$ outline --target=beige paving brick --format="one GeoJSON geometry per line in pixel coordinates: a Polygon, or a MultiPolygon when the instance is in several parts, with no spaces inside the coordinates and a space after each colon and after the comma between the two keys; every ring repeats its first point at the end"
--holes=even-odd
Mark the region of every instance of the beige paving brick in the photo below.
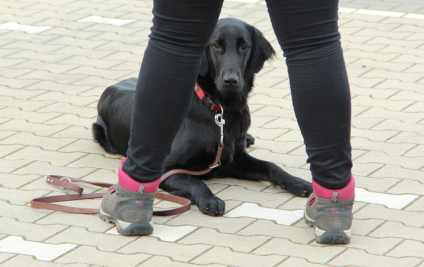
{"type": "Polygon", "coordinates": [[[266,140],[257,139],[252,147],[253,148],[259,148],[263,149],[268,150],[275,153],[284,153],[282,154],[288,153],[302,146],[302,143],[298,142],[281,142],[266,140]]]}
{"type": "Polygon", "coordinates": [[[34,190],[30,191],[26,190],[17,190],[6,188],[1,188],[0,186],[0,193],[2,200],[6,200],[10,202],[12,204],[23,205],[30,202],[30,200],[36,198],[41,197],[48,193],[48,191],[44,190],[34,190]]]}
{"type": "Polygon", "coordinates": [[[42,123],[60,115],[60,113],[56,113],[52,112],[50,113],[46,113],[30,111],[22,110],[21,108],[17,107],[7,107],[3,109],[2,108],[0,115],[0,117],[18,119],[25,120],[32,123],[42,123]]]}
{"type": "MultiPolygon", "coordinates": [[[[0,63],[0,68],[7,68],[11,67],[15,65],[17,65],[27,60],[23,59],[12,59],[2,58],[2,61],[0,63]]],[[[3,49],[6,46],[2,46],[3,49]]]]}
{"type": "MultiPolygon", "coordinates": [[[[69,57],[68,55],[56,55],[52,53],[39,53],[35,51],[27,50],[23,50],[23,51],[9,55],[8,58],[26,59],[39,60],[43,62],[45,62],[54,63],[69,57]]],[[[31,78],[29,78],[24,79],[27,80],[31,78]]],[[[39,76],[38,76],[39,79],[41,77],[39,76]]],[[[44,76],[42,76],[43,78],[44,80],[44,76]]],[[[37,77],[36,78],[33,79],[37,79],[37,77]]],[[[40,74],[42,73],[37,73],[40,74]]]]}
{"type": "Polygon", "coordinates": [[[46,243],[57,244],[66,243],[70,243],[95,247],[101,251],[108,251],[112,252],[117,250],[134,241],[138,237],[130,237],[118,235],[117,236],[100,233],[96,233],[88,231],[83,228],[73,226],[55,235],[44,241],[46,243]]]}
{"type": "MultiPolygon", "coordinates": [[[[45,210],[33,209],[27,206],[16,205],[8,203],[8,201],[4,200],[0,200],[0,215],[3,217],[17,218],[20,222],[26,222],[31,223],[53,212],[51,211],[45,210]]],[[[28,196],[29,200],[30,196],[28,196]]]]}
{"type": "Polygon", "coordinates": [[[422,260],[415,258],[404,258],[398,259],[398,258],[369,254],[364,251],[356,249],[350,248],[344,252],[328,263],[328,265],[337,266],[344,265],[344,266],[348,265],[359,266],[371,266],[375,267],[382,266],[380,267],[397,266],[414,266],[422,260]]]}
{"type": "Polygon", "coordinates": [[[130,62],[141,63],[142,61],[143,56],[141,55],[136,55],[130,52],[126,52],[120,51],[116,52],[111,50],[109,54],[108,55],[103,57],[102,60],[122,60],[120,61],[130,62]]]}
{"type": "Polygon", "coordinates": [[[31,73],[20,76],[21,79],[38,79],[41,77],[45,80],[53,81],[58,83],[67,84],[80,80],[87,76],[87,74],[83,75],[59,74],[53,73],[47,71],[41,70],[36,70],[32,72],[31,73]]]}
{"type": "Polygon", "coordinates": [[[416,200],[409,205],[405,210],[410,211],[420,212],[424,212],[424,197],[420,197],[420,198],[416,200]]]}
{"type": "MultiPolygon", "coordinates": [[[[4,139],[0,141],[0,144],[16,144],[33,146],[40,147],[44,150],[56,150],[62,147],[64,147],[71,143],[77,139],[71,138],[57,138],[38,136],[32,133],[20,132],[16,134],[4,139]]],[[[77,152],[75,151],[63,151],[66,152],[77,152]]],[[[76,151],[79,152],[85,152],[83,151],[76,151]]]]}
{"type": "MultiPolygon", "coordinates": [[[[4,263],[5,262],[9,259],[17,255],[9,253],[0,253],[0,263],[4,263]]],[[[0,238],[3,238],[4,236],[5,235],[1,235],[0,238]]]]}
{"type": "Polygon", "coordinates": [[[90,154],[86,156],[79,159],[75,161],[68,166],[73,167],[93,167],[105,169],[114,169],[114,170],[118,168],[120,164],[120,159],[116,159],[108,158],[102,155],[94,154],[90,154]]]}
{"type": "Polygon", "coordinates": [[[353,117],[352,120],[352,128],[367,129],[369,129],[379,124],[384,121],[383,119],[373,118],[363,118],[353,117]]]}
{"type": "Polygon", "coordinates": [[[370,236],[375,237],[394,237],[406,239],[419,241],[424,242],[424,229],[420,228],[407,226],[402,223],[390,221],[388,221],[371,233],[370,236]]]}
{"type": "Polygon", "coordinates": [[[274,266],[285,259],[285,257],[277,255],[268,255],[264,256],[249,254],[234,252],[227,248],[215,247],[210,250],[199,257],[192,261],[192,263],[201,264],[208,264],[212,263],[225,264],[233,266],[274,266]]]}
{"type": "Polygon", "coordinates": [[[31,159],[41,161],[45,161],[49,162],[54,165],[58,165],[63,166],[68,164],[84,156],[86,153],[80,153],[76,152],[70,153],[63,153],[51,151],[44,150],[38,147],[26,147],[12,154],[8,155],[5,159],[9,159],[13,160],[18,159],[31,159]]]}
{"type": "Polygon", "coordinates": [[[259,159],[269,161],[275,163],[279,163],[289,167],[300,167],[306,164],[306,158],[302,156],[289,155],[285,154],[274,153],[268,150],[260,149],[259,148],[254,150],[249,154],[252,156],[259,159]]]}
{"type": "Polygon", "coordinates": [[[84,263],[92,265],[111,266],[121,266],[123,263],[126,266],[136,266],[150,257],[150,256],[145,254],[139,253],[130,255],[119,253],[104,252],[100,251],[93,247],[85,246],[81,246],[54,261],[61,264],[77,263],[84,263]]]}
{"type": "Polygon", "coordinates": [[[272,129],[277,129],[281,128],[286,129],[300,129],[296,120],[291,118],[277,118],[277,119],[270,122],[262,126],[261,128],[272,129]]]}
{"type": "MultiPolygon", "coordinates": [[[[382,62],[390,61],[394,59],[400,55],[399,53],[379,53],[365,52],[360,50],[354,49],[349,49],[348,51],[344,52],[344,56],[347,57],[351,57],[369,59],[382,62]]],[[[358,34],[363,31],[363,30],[357,33],[358,34]]]]}
{"type": "Polygon", "coordinates": [[[391,60],[391,62],[410,63],[412,63],[421,64],[423,59],[421,58],[423,57],[418,57],[414,55],[399,55],[401,56],[394,58],[396,59],[391,60]]]}
{"type": "Polygon", "coordinates": [[[19,145],[0,145],[0,157],[2,157],[2,158],[17,151],[18,150],[22,149],[25,146],[19,145]]]}
{"type": "Polygon", "coordinates": [[[26,111],[33,111],[37,109],[39,109],[48,105],[52,103],[52,101],[31,101],[16,99],[13,97],[3,96],[0,100],[0,105],[8,107],[12,107],[19,108],[26,111]]]}
{"type": "Polygon", "coordinates": [[[62,138],[67,137],[93,140],[91,129],[91,126],[90,128],[77,126],[73,126],[65,129],[52,135],[52,137],[62,138]]]}
{"type": "Polygon", "coordinates": [[[40,89],[50,91],[62,92],[66,94],[72,95],[76,95],[83,92],[93,88],[93,86],[79,86],[64,84],[59,84],[55,82],[51,81],[42,81],[37,83],[36,83],[27,87],[27,89],[30,89],[31,91],[35,89],[40,89]]]}
{"type": "Polygon", "coordinates": [[[34,180],[39,178],[39,175],[17,175],[2,173],[1,176],[0,181],[0,185],[4,187],[13,189],[14,188],[18,188],[34,180]]]}
{"type": "Polygon", "coordinates": [[[422,181],[422,177],[423,171],[417,170],[406,169],[399,166],[387,165],[386,165],[371,175],[372,177],[383,178],[389,177],[394,178],[400,178],[408,180],[411,180],[422,181]]]}
{"type": "MultiPolygon", "coordinates": [[[[91,153],[104,154],[106,155],[106,153],[98,144],[91,140],[86,140],[82,139],[84,140],[79,140],[60,149],[59,152],[80,152],[91,153]]],[[[108,156],[112,156],[108,154],[107,154],[108,156]]]]}
{"type": "Polygon", "coordinates": [[[273,140],[277,138],[288,132],[288,129],[282,129],[284,128],[278,129],[268,129],[256,127],[250,127],[249,132],[252,135],[256,138],[267,140],[273,140]]]}
{"type": "Polygon", "coordinates": [[[3,160],[3,158],[0,162],[0,173],[9,173],[13,171],[23,167],[28,164],[32,162],[32,160],[3,160]]]}
{"type": "MultiPolygon", "coordinates": [[[[276,117],[291,118],[295,118],[292,104],[291,103],[286,106],[282,107],[283,106],[266,106],[258,111],[252,112],[252,116],[257,117],[276,117]]],[[[250,100],[249,103],[250,105],[250,100]]]]}
{"type": "Polygon", "coordinates": [[[95,108],[91,108],[73,105],[68,103],[55,103],[53,104],[45,107],[37,110],[37,111],[42,112],[60,112],[69,114],[73,114],[86,118],[92,118],[96,116],[97,116],[97,111],[95,108]]]}
{"type": "Polygon", "coordinates": [[[300,266],[305,267],[320,267],[325,266],[327,265],[316,264],[308,262],[306,259],[293,257],[289,257],[289,258],[279,265],[276,266],[279,267],[296,267],[300,266]]]}
{"type": "MultiPolygon", "coordinates": [[[[422,43],[422,41],[403,40],[399,39],[395,39],[384,37],[376,37],[366,42],[368,44],[372,44],[393,45],[398,46],[411,48],[415,48],[421,45],[422,43]]],[[[404,18],[403,21],[405,20],[404,18]]]]}
{"type": "MultiPolygon", "coordinates": [[[[65,67],[69,64],[74,65],[87,66],[91,66],[96,68],[97,69],[114,69],[123,64],[128,64],[128,62],[124,62],[123,60],[103,60],[91,58],[84,56],[80,56],[76,55],[59,62],[59,64],[64,64],[65,67]]],[[[116,70],[129,70],[127,69],[119,69],[119,68],[116,70]]],[[[138,68],[140,67],[139,65],[138,68]]]]}
{"type": "Polygon", "coordinates": [[[4,234],[17,236],[21,236],[30,241],[42,241],[56,234],[57,233],[62,231],[67,228],[67,226],[61,225],[39,225],[30,223],[20,222],[14,218],[0,217],[0,222],[2,226],[0,232],[4,234]]]}
{"type": "Polygon", "coordinates": [[[17,89],[13,88],[1,87],[1,95],[3,96],[7,96],[12,97],[16,99],[25,100],[33,97],[46,92],[47,91],[42,90],[30,89],[28,86],[26,89],[20,88],[17,89]]]}
{"type": "MultiPolygon", "coordinates": [[[[236,233],[239,235],[252,236],[257,236],[278,237],[288,239],[293,243],[306,244],[310,243],[315,237],[312,229],[308,228],[300,228],[295,226],[291,226],[279,225],[272,221],[262,220],[258,220],[242,230],[236,233]]],[[[303,209],[305,204],[303,204],[303,209]]],[[[305,203],[305,199],[303,202],[305,203]]]]}
{"type": "MultiPolygon", "coordinates": [[[[73,46],[67,46],[63,48],[58,50],[57,50],[51,54],[60,59],[54,62],[58,62],[62,63],[62,61],[66,59],[71,58],[71,56],[80,56],[89,58],[98,59],[103,58],[115,53],[117,51],[109,50],[111,51],[103,50],[98,50],[84,49],[79,47],[73,46]]],[[[125,59],[116,58],[119,60],[123,60],[125,59]]],[[[84,62],[80,63],[83,64],[84,62]]]]}
{"type": "Polygon", "coordinates": [[[366,236],[352,235],[351,239],[351,243],[345,246],[346,247],[355,248],[363,250],[370,254],[384,255],[395,247],[403,241],[403,239],[397,238],[375,238],[366,236]]]}
{"type": "MultiPolygon", "coordinates": [[[[405,70],[405,72],[412,73],[418,73],[423,72],[420,70],[424,69],[424,64],[415,64],[415,65],[405,70]]],[[[424,58],[423,61],[424,63],[424,58]]]]}
{"type": "MultiPolygon", "coordinates": [[[[397,131],[386,131],[388,130],[382,131],[372,130],[356,128],[357,127],[352,127],[351,132],[351,136],[354,137],[366,138],[370,140],[371,141],[386,141],[400,132],[397,131]]],[[[358,116],[360,117],[367,117],[360,115],[358,116]]]]}
{"type": "Polygon", "coordinates": [[[271,121],[276,119],[278,117],[264,116],[251,116],[251,126],[254,127],[259,127],[271,121]]]}
{"type": "Polygon", "coordinates": [[[423,213],[392,209],[387,208],[381,205],[369,204],[354,214],[354,217],[358,219],[380,219],[384,220],[395,221],[403,223],[408,226],[419,227],[424,226],[424,222],[423,222],[422,218],[424,218],[424,214],[423,213]]]}
{"type": "Polygon", "coordinates": [[[306,258],[309,262],[316,263],[325,263],[346,249],[342,247],[330,246],[313,246],[297,244],[293,243],[286,239],[277,238],[273,238],[273,239],[254,251],[253,252],[254,254],[265,255],[273,254],[291,256],[306,258]]]}
{"type": "Polygon", "coordinates": [[[405,154],[405,156],[416,157],[419,159],[420,156],[424,156],[424,145],[419,145],[417,146],[413,149],[409,151],[405,154]]]}
{"type": "Polygon", "coordinates": [[[421,73],[413,73],[401,72],[403,73],[398,72],[376,69],[374,69],[362,75],[361,77],[368,78],[376,78],[374,77],[382,78],[386,78],[397,79],[406,82],[410,82],[414,83],[423,78],[423,74],[421,73]]]}
{"type": "MultiPolygon", "coordinates": [[[[25,167],[21,166],[14,168],[10,169],[15,170],[13,174],[36,174],[46,176],[44,175],[54,174],[73,177],[78,178],[94,171],[94,168],[77,168],[58,166],[52,165],[47,162],[38,161],[24,160],[14,160],[11,162],[22,162],[21,165],[26,165],[25,167]],[[31,162],[31,164],[27,164],[31,162]]],[[[4,162],[9,162],[9,160],[1,160],[0,165],[4,162]]],[[[5,168],[0,168],[1,171],[5,168]]]]}
{"type": "Polygon", "coordinates": [[[44,124],[53,125],[58,125],[56,124],[63,125],[72,125],[84,127],[89,128],[91,128],[91,125],[96,121],[90,118],[83,118],[77,115],[71,114],[64,114],[48,121],[44,122],[44,124]]]}
{"type": "Polygon", "coordinates": [[[352,234],[358,236],[358,235],[362,236],[366,236],[373,231],[378,227],[384,223],[384,220],[371,219],[363,220],[359,220],[355,218],[355,215],[354,218],[352,226],[352,234]]]}
{"type": "Polygon", "coordinates": [[[403,91],[403,90],[398,93],[390,97],[390,99],[397,100],[410,100],[423,102],[424,100],[424,95],[423,93],[419,93],[412,91],[403,91]]]}
{"type": "MultiPolygon", "coordinates": [[[[384,108],[374,107],[372,107],[359,115],[356,117],[363,118],[373,118],[392,119],[408,123],[415,123],[419,121],[424,117],[424,113],[417,113],[401,111],[391,111],[384,108]]],[[[400,100],[395,100],[398,101],[402,101],[400,100]]]]}
{"type": "Polygon", "coordinates": [[[88,73],[92,76],[96,76],[101,77],[107,79],[114,79],[118,80],[122,78],[123,76],[128,75],[132,72],[131,71],[121,70],[123,71],[116,70],[112,70],[98,69],[94,67],[88,66],[82,66],[80,67],[69,71],[65,73],[67,74],[71,74],[75,75],[79,74],[83,75],[87,73],[88,73]]]}
{"type": "Polygon", "coordinates": [[[424,165],[424,153],[422,157],[417,157],[401,156],[389,155],[385,153],[381,152],[373,151],[368,152],[354,161],[356,162],[363,163],[379,163],[391,165],[398,165],[404,168],[409,169],[421,169],[424,165]]]}
{"type": "Polygon", "coordinates": [[[412,101],[405,100],[399,101],[391,101],[378,99],[374,99],[368,96],[369,97],[363,96],[358,96],[352,99],[352,105],[360,105],[364,106],[377,107],[384,108],[388,110],[396,111],[400,111],[408,106],[414,102],[412,101]]]}
{"type": "Polygon", "coordinates": [[[1,76],[9,78],[16,78],[25,74],[29,73],[33,71],[32,69],[18,69],[8,68],[7,71],[0,71],[0,76],[1,76]]]}
{"type": "MultiPolygon", "coordinates": [[[[59,264],[51,262],[41,261],[34,259],[34,257],[30,256],[19,255],[3,263],[2,266],[8,267],[21,266],[42,267],[53,267],[64,266],[61,264],[59,264]]],[[[71,264],[65,265],[68,267],[88,267],[88,265],[79,263],[75,263],[77,264],[71,264]]]]}
{"type": "Polygon", "coordinates": [[[145,238],[140,238],[122,248],[117,251],[123,253],[143,253],[170,257],[175,260],[180,261],[189,261],[211,248],[211,245],[183,245],[175,243],[165,242],[160,241],[153,237],[143,237],[145,238]]]}
{"type": "Polygon", "coordinates": [[[424,184],[420,181],[403,180],[395,186],[391,188],[386,192],[388,193],[407,194],[407,193],[420,195],[424,195],[424,184]]]}
{"type": "Polygon", "coordinates": [[[407,240],[405,240],[405,241],[387,254],[387,256],[402,258],[405,257],[413,257],[422,258],[422,255],[424,255],[424,245],[422,242],[407,240]]]}
{"type": "Polygon", "coordinates": [[[234,251],[247,253],[260,246],[270,239],[269,237],[259,236],[243,236],[231,234],[226,234],[220,233],[213,229],[208,229],[202,228],[194,232],[177,242],[180,244],[203,244],[216,246],[227,247],[231,248],[234,251]],[[206,235],[208,238],[204,239],[206,235]]]}
{"type": "Polygon", "coordinates": [[[413,104],[404,110],[406,112],[418,112],[423,113],[424,111],[423,102],[417,102],[413,104]]]}
{"type": "MultiPolygon", "coordinates": [[[[402,179],[386,178],[377,178],[365,177],[357,175],[355,177],[355,186],[358,187],[365,188],[372,192],[378,192],[383,193],[393,186],[398,183],[402,179]]],[[[355,159],[354,164],[356,164],[356,160],[355,159]]]]}
{"type": "Polygon", "coordinates": [[[67,71],[75,68],[79,66],[77,65],[72,65],[58,64],[46,63],[39,60],[28,60],[20,64],[15,65],[13,68],[24,68],[48,71],[54,73],[63,73],[67,71]]]}
{"type": "Polygon", "coordinates": [[[424,126],[417,124],[415,124],[407,123],[396,120],[395,120],[388,119],[381,123],[380,123],[374,127],[373,128],[373,129],[378,130],[394,130],[407,132],[414,133],[421,135],[424,131],[424,126]]]}
{"type": "Polygon", "coordinates": [[[101,77],[95,76],[87,76],[89,77],[76,81],[78,82],[72,83],[75,85],[85,85],[98,86],[102,86],[105,88],[118,82],[119,80],[124,79],[127,77],[123,77],[118,80],[113,80],[105,79],[101,77]]]}
{"type": "Polygon", "coordinates": [[[233,200],[245,202],[249,202],[256,203],[264,207],[275,208],[283,203],[288,200],[292,198],[292,194],[286,193],[281,192],[277,194],[273,193],[266,193],[249,190],[245,188],[237,186],[232,186],[217,194],[218,197],[224,200],[233,200]]]}
{"type": "Polygon", "coordinates": [[[173,226],[190,225],[195,225],[199,227],[205,227],[215,229],[222,233],[235,233],[255,221],[255,219],[249,218],[239,218],[217,217],[213,217],[205,215],[200,212],[196,211],[191,211],[181,214],[170,220],[165,224],[173,226]]]}
{"type": "Polygon", "coordinates": [[[382,152],[391,155],[401,155],[408,151],[409,150],[415,146],[413,144],[397,143],[388,143],[384,142],[370,141],[371,140],[365,138],[353,137],[351,140],[352,146],[356,148],[356,149],[369,150],[367,151],[382,152]]]}
{"type": "MultiPolygon", "coordinates": [[[[49,44],[56,44],[70,46],[74,46],[79,47],[85,49],[93,49],[107,43],[107,41],[100,41],[92,40],[80,39],[72,37],[67,36],[63,36],[58,38],[57,38],[49,42],[49,44]]],[[[85,32],[88,29],[84,29],[85,32]]]]}
{"type": "MultiPolygon", "coordinates": [[[[173,267],[188,267],[199,266],[194,264],[179,262],[175,261],[167,257],[159,256],[154,256],[137,266],[154,266],[173,267]]],[[[204,266],[213,267],[223,267],[227,265],[209,264],[204,266]]]]}
{"type": "MultiPolygon", "coordinates": [[[[352,84],[350,87],[351,89],[351,95],[354,96],[358,95],[370,97],[380,99],[385,99],[399,92],[399,90],[395,89],[385,89],[385,90],[370,88],[363,88],[352,84]]],[[[354,116],[357,114],[353,113],[351,114],[354,116]]],[[[356,106],[352,108],[358,108],[358,106],[356,106]]]]}

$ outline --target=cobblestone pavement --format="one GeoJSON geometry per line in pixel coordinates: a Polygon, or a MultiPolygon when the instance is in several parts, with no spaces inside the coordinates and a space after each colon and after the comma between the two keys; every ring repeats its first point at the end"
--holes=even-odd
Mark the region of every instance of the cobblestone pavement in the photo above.
{"type": "MultiPolygon", "coordinates": [[[[45,183],[46,174],[60,174],[96,181],[115,182],[120,158],[106,154],[92,140],[90,128],[95,117],[97,100],[105,87],[126,78],[137,76],[151,22],[152,1],[114,0],[0,1],[0,266],[7,266],[326,266],[424,266],[424,16],[422,0],[396,2],[369,0],[341,1],[339,22],[352,93],[353,116],[352,135],[354,165],[353,170],[357,185],[352,243],[344,246],[324,246],[314,242],[314,232],[301,219],[305,201],[266,183],[239,181],[231,178],[207,181],[213,191],[227,203],[227,213],[224,217],[214,218],[203,215],[195,208],[178,216],[154,218],[155,230],[153,236],[137,238],[117,235],[117,230],[94,215],[79,215],[30,209],[29,199],[44,196],[62,194],[61,190],[45,183]]],[[[250,152],[254,156],[280,164],[288,171],[310,181],[304,146],[292,109],[287,72],[281,51],[277,60],[265,66],[258,76],[255,89],[249,100],[253,122],[250,132],[258,139],[250,152]]],[[[237,17],[257,26],[280,52],[264,3],[225,2],[222,17],[237,17]]],[[[96,207],[100,204],[98,200],[80,202],[73,205],[96,207]]],[[[89,193],[98,190],[90,186],[84,186],[89,193]]]]}

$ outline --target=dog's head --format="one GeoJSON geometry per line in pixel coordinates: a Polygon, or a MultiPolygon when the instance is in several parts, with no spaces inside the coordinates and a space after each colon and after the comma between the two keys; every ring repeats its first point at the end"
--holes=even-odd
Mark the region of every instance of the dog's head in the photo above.
{"type": "Polygon", "coordinates": [[[254,75],[262,69],[265,61],[273,58],[275,52],[270,43],[266,40],[261,32],[254,27],[240,20],[232,18],[227,18],[219,20],[213,33],[203,56],[199,70],[199,78],[209,80],[214,83],[216,92],[207,92],[217,99],[220,104],[227,108],[236,107],[239,102],[245,102],[248,94],[253,86],[254,75]]]}

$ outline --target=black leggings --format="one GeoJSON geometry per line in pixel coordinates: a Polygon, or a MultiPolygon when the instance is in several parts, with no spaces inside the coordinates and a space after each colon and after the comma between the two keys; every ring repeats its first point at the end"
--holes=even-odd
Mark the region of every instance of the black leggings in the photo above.
{"type": "MultiPolygon", "coordinates": [[[[288,69],[294,110],[303,136],[313,178],[318,184],[331,189],[340,189],[349,183],[352,168],[350,138],[351,112],[350,91],[340,41],[337,22],[338,0],[268,0],[267,5],[273,27],[285,56],[288,69]]],[[[149,182],[161,178],[165,158],[169,154],[173,140],[188,110],[192,97],[202,54],[214,29],[222,7],[222,0],[195,1],[191,0],[155,0],[153,11],[154,17],[149,41],[140,70],[132,119],[129,146],[127,153],[128,158],[122,170],[139,182],[149,182]]]]}

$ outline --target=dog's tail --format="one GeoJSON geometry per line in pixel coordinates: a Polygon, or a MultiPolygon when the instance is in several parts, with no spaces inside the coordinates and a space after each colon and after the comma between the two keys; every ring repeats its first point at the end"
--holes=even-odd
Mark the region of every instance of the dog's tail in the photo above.
{"type": "Polygon", "coordinates": [[[107,152],[111,154],[120,154],[118,150],[114,147],[110,141],[109,142],[107,131],[107,126],[106,124],[100,116],[97,116],[97,119],[95,123],[93,123],[92,128],[92,132],[94,140],[107,152]]]}

